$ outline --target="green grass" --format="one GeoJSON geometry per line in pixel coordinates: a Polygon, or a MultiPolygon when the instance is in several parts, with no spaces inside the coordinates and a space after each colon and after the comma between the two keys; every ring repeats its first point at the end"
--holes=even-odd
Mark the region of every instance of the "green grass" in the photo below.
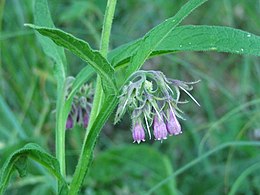
{"type": "MultiPolygon", "coordinates": [[[[100,135],[95,152],[94,166],[84,184],[84,190],[90,194],[139,194],[154,190],[154,194],[169,190],[167,185],[155,188],[158,183],[170,180],[175,184],[171,190],[180,194],[227,194],[232,189],[241,194],[260,194],[259,162],[260,164],[259,145],[238,147],[239,142],[243,141],[255,143],[260,140],[254,133],[260,129],[260,69],[259,58],[255,57],[211,52],[185,52],[154,58],[146,62],[144,69],[151,69],[162,70],[167,76],[186,81],[201,80],[194,88],[193,94],[202,106],[198,108],[195,104],[183,105],[187,120],[182,122],[183,132],[182,136],[172,137],[162,143],[151,141],[144,143],[145,147],[132,146],[131,129],[129,117],[125,117],[118,126],[112,126],[113,117],[107,124],[100,135]],[[149,163],[149,159],[156,161],[151,155],[162,156],[163,160],[158,157],[158,165],[162,170],[159,175],[157,167],[149,163]],[[201,158],[210,151],[231,142],[227,147],[203,158],[201,158]],[[197,163],[173,176],[178,171],[196,159],[200,159],[197,163]],[[131,157],[117,160],[122,149],[131,157]],[[132,151],[140,152],[140,160],[137,156],[131,156],[132,151]],[[120,170],[124,171],[125,175],[115,174],[120,170]]],[[[56,84],[53,76],[52,61],[45,56],[32,30],[23,27],[23,23],[33,23],[32,8],[33,1],[1,1],[3,9],[3,16],[0,22],[0,77],[0,167],[12,152],[29,142],[35,142],[44,147],[53,154],[55,149],[54,137],[55,121],[55,100],[56,84]]],[[[118,1],[111,40],[111,49],[142,36],[151,28],[172,15],[183,5],[184,1],[158,0],[152,1],[142,0],[128,1],[118,1]]],[[[93,48],[98,48],[105,5],[105,1],[60,1],[49,2],[52,15],[56,26],[68,31],[79,37],[88,41],[93,48]]],[[[246,1],[224,0],[222,1],[209,1],[190,15],[182,24],[194,24],[223,25],[237,28],[260,35],[260,5],[258,0],[246,1]]],[[[29,163],[30,170],[27,177],[19,178],[18,173],[14,176],[6,194],[53,194],[55,182],[45,170],[33,163],[29,163]]],[[[66,132],[67,164],[68,182],[74,172],[84,135],[84,129],[77,127],[70,131],[66,132]]],[[[73,76],[84,66],[83,62],[66,51],[68,62],[68,70],[73,76]]]]}

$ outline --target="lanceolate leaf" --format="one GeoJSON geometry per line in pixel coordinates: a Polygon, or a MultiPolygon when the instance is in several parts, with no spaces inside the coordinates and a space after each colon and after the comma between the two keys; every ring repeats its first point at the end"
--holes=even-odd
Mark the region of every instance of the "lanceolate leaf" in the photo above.
{"type": "MultiPolygon", "coordinates": [[[[57,81],[62,85],[63,82],[66,76],[66,60],[64,50],[63,48],[59,47],[53,43],[53,41],[43,36],[38,33],[37,36],[38,40],[39,40],[46,55],[53,59],[55,63],[55,76],[57,77],[57,81]]],[[[47,0],[35,0],[34,13],[34,20],[36,25],[44,26],[47,27],[54,28],[54,26],[53,22],[51,18],[51,15],[49,11],[47,0]]]]}
{"type": "Polygon", "coordinates": [[[0,194],[3,194],[7,186],[12,173],[16,170],[22,175],[20,176],[25,176],[26,172],[26,167],[27,159],[30,158],[36,161],[42,165],[53,175],[57,178],[61,185],[60,184],[61,187],[59,191],[64,193],[68,190],[67,185],[64,179],[61,175],[59,171],[60,170],[58,161],[57,159],[46,152],[39,146],[31,143],[26,145],[22,148],[13,153],[10,157],[5,163],[2,169],[1,168],[0,183],[0,194]]]}
{"type": "MultiPolygon", "coordinates": [[[[246,54],[251,55],[260,56],[260,37],[250,33],[241,30],[235,29],[229,27],[215,26],[196,26],[191,25],[185,26],[178,27],[169,33],[167,37],[154,49],[150,56],[154,56],[161,55],[167,53],[182,51],[208,51],[227,52],[241,54],[246,54]]],[[[136,51],[141,40],[137,40],[137,41],[126,44],[116,49],[109,53],[109,58],[114,66],[117,67],[128,62],[129,62],[130,58],[136,51]]]]}
{"type": "MultiPolygon", "coordinates": [[[[61,164],[60,165],[62,174],[65,174],[65,163],[64,156],[65,152],[64,150],[65,148],[63,140],[65,139],[65,133],[64,129],[65,129],[66,114],[64,111],[64,103],[65,99],[64,95],[65,93],[64,88],[64,84],[66,77],[66,60],[64,52],[64,49],[56,45],[53,41],[37,32],[37,36],[41,44],[44,51],[48,56],[54,60],[54,74],[56,78],[57,82],[57,93],[56,116],[56,154],[61,164]]],[[[35,0],[34,15],[35,24],[38,25],[47,27],[54,28],[54,26],[49,10],[47,0],[35,0]]]]}
{"type": "Polygon", "coordinates": [[[28,26],[36,30],[43,35],[52,39],[57,45],[62,46],[66,48],[79,57],[90,64],[101,77],[103,83],[103,87],[105,91],[115,91],[116,87],[114,83],[114,70],[113,68],[105,58],[99,52],[92,49],[91,48],[88,43],[82,40],[77,38],[70,34],[58,29],[52,28],[48,28],[37,26],[30,24],[26,24],[26,26],[28,26]]]}
{"type": "Polygon", "coordinates": [[[190,0],[178,11],[176,15],[168,19],[159,25],[154,28],[145,35],[141,41],[139,46],[136,52],[133,56],[131,60],[131,64],[128,68],[126,77],[130,76],[130,75],[141,67],[145,61],[150,55],[170,33],[179,23],[195,9],[202,4],[208,0],[190,0]]]}

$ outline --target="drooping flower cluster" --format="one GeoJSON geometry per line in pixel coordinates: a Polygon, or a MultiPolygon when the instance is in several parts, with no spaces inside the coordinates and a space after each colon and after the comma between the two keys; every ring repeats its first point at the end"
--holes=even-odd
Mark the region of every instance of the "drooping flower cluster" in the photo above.
{"type": "MultiPolygon", "coordinates": [[[[92,100],[93,96],[93,90],[91,85],[85,84],[79,90],[73,98],[72,106],[67,119],[66,124],[66,129],[71,129],[77,124],[85,128],[88,126],[89,117],[91,109],[91,105],[90,101],[92,100]]],[[[74,80],[74,77],[68,77],[66,81],[66,87],[67,87],[66,92],[68,95],[71,90],[72,84],[74,80]]]]}
{"type": "Polygon", "coordinates": [[[189,92],[194,88],[191,85],[199,82],[186,82],[167,78],[161,71],[145,71],[141,70],[134,73],[130,78],[129,84],[125,85],[119,98],[119,104],[115,119],[116,124],[128,110],[131,114],[132,124],[132,134],[134,142],[139,143],[146,140],[146,134],[148,134],[150,140],[152,138],[151,131],[152,130],[155,140],[161,140],[167,139],[168,136],[182,134],[181,126],[177,118],[177,117],[183,119],[181,115],[182,111],[177,105],[181,103],[186,103],[189,101],[180,101],[180,90],[184,91],[195,103],[199,105],[198,103],[189,92]]]}

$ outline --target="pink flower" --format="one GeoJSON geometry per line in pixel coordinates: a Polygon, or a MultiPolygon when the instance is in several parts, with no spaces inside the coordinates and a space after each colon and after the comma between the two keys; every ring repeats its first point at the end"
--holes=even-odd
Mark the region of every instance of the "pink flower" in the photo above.
{"type": "Polygon", "coordinates": [[[132,135],[134,140],[134,144],[136,141],[138,144],[142,141],[145,141],[145,133],[144,129],[141,124],[137,122],[134,126],[132,131],[132,135]]]}
{"type": "Polygon", "coordinates": [[[158,115],[155,115],[154,120],[154,133],[153,131],[155,139],[158,140],[167,139],[168,132],[167,131],[166,126],[163,120],[164,119],[159,118],[158,115]]]}
{"type": "Polygon", "coordinates": [[[169,115],[169,119],[166,124],[167,130],[170,136],[171,135],[177,135],[181,133],[182,133],[180,124],[176,117],[175,113],[170,109],[168,111],[169,115]]]}

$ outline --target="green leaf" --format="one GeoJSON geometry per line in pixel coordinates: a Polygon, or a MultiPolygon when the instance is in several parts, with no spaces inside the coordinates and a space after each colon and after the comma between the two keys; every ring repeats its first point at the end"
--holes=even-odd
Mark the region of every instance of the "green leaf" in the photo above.
{"type": "MultiPolygon", "coordinates": [[[[53,41],[46,37],[41,35],[42,34],[37,33],[38,38],[42,46],[44,51],[49,57],[53,59],[55,64],[54,69],[54,74],[56,78],[57,82],[57,93],[56,116],[56,151],[57,151],[56,155],[60,162],[61,171],[65,176],[65,148],[64,144],[65,134],[65,127],[66,119],[64,111],[65,98],[65,94],[64,85],[66,77],[66,61],[64,52],[63,48],[57,46],[53,41]]],[[[34,14],[35,24],[47,27],[55,28],[54,27],[48,7],[47,0],[35,0],[34,14]]]]}
{"type": "MultiPolygon", "coordinates": [[[[129,145],[127,146],[119,147],[107,150],[96,157],[90,169],[87,182],[88,183],[97,184],[93,186],[97,194],[103,193],[99,190],[105,190],[107,193],[116,190],[109,184],[113,183],[117,183],[117,188],[119,185],[121,189],[128,189],[130,194],[144,194],[156,184],[169,176],[173,173],[172,166],[169,160],[165,155],[160,153],[153,148],[146,145],[129,145]],[[109,169],[104,169],[105,165],[109,167],[109,169]]],[[[166,183],[166,184],[156,191],[156,194],[176,194],[175,179],[173,178],[166,183]]]]}
{"type": "Polygon", "coordinates": [[[54,176],[59,180],[61,188],[59,189],[60,193],[65,193],[68,189],[66,182],[60,173],[59,163],[56,158],[52,156],[46,152],[39,146],[37,144],[29,143],[22,148],[13,153],[6,161],[3,166],[1,170],[0,181],[0,194],[3,194],[7,186],[12,173],[16,170],[19,172],[20,176],[25,176],[27,169],[26,171],[27,163],[27,159],[30,158],[36,161],[42,165],[54,176]]]}
{"type": "MultiPolygon", "coordinates": [[[[161,55],[167,53],[182,51],[210,51],[225,52],[241,54],[246,54],[251,55],[260,56],[260,37],[250,33],[241,30],[228,27],[218,26],[196,26],[190,25],[188,26],[182,26],[175,29],[154,49],[150,56],[154,56],[161,55]]],[[[130,58],[135,52],[139,45],[141,40],[139,40],[126,44],[114,50],[109,53],[109,58],[114,66],[117,67],[128,62],[129,62],[130,58]]]]}
{"type": "Polygon", "coordinates": [[[133,56],[131,60],[131,66],[128,67],[127,70],[126,78],[141,67],[145,61],[150,55],[170,33],[179,23],[195,9],[202,4],[208,0],[190,0],[178,11],[176,15],[166,20],[151,30],[143,37],[137,50],[133,56]]]}
{"type": "Polygon", "coordinates": [[[214,26],[186,26],[178,28],[174,34],[172,33],[164,40],[164,45],[160,44],[156,49],[158,52],[168,50],[174,50],[179,51],[183,50],[198,51],[213,51],[234,53],[243,54],[247,54],[251,55],[260,56],[260,37],[250,33],[241,30],[228,27],[214,26]],[[174,38],[176,48],[172,48],[171,42],[174,38]],[[185,49],[180,49],[183,47],[185,49]]]}
{"type": "Polygon", "coordinates": [[[27,160],[28,160],[27,155],[20,155],[19,160],[18,158],[14,165],[19,174],[20,177],[25,177],[27,174],[27,163],[28,165],[27,160]]]}
{"type": "Polygon", "coordinates": [[[92,49],[87,42],[77,38],[70,34],[58,29],[52,28],[47,28],[34,25],[30,24],[26,24],[26,26],[28,26],[36,30],[43,35],[48,37],[52,39],[57,45],[62,46],[66,48],[79,57],[91,65],[95,70],[101,77],[103,86],[105,92],[108,92],[108,94],[113,94],[116,90],[116,86],[114,82],[114,69],[104,57],[99,52],[92,49]]]}
{"type": "MultiPolygon", "coordinates": [[[[61,86],[64,80],[65,80],[66,74],[66,60],[64,50],[63,48],[59,47],[53,43],[53,41],[37,33],[37,37],[46,55],[53,59],[55,63],[55,75],[57,79],[58,83],[59,81],[61,86]]],[[[47,0],[35,0],[34,15],[35,24],[41,26],[49,27],[54,28],[54,26],[49,10],[47,0]]]]}

